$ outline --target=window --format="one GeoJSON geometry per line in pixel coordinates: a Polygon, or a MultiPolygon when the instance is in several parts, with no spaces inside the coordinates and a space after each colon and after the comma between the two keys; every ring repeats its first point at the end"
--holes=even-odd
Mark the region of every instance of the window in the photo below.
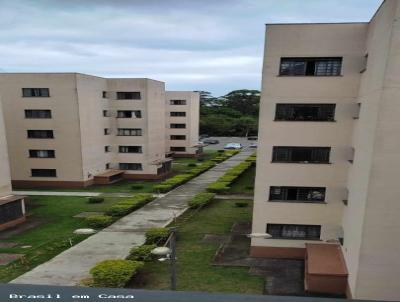
{"type": "Polygon", "coordinates": [[[109,135],[110,133],[110,129],[108,128],[104,128],[104,135],[109,135]]]}
{"type": "Polygon", "coordinates": [[[172,123],[171,125],[170,123],[170,128],[177,129],[182,129],[186,128],[186,124],[182,124],[172,123]]]}
{"type": "Polygon", "coordinates": [[[320,239],[321,225],[305,225],[283,224],[267,224],[267,233],[273,237],[271,238],[292,239],[318,240],[320,239]]]}
{"type": "Polygon", "coordinates": [[[107,92],[106,91],[102,91],[102,98],[107,98],[107,92]]]}
{"type": "Polygon", "coordinates": [[[103,117],[110,117],[109,111],[107,110],[103,110],[103,117]]]}
{"type": "Polygon", "coordinates": [[[106,163],[105,168],[106,170],[110,169],[110,165],[111,167],[110,163],[106,163]]]}
{"type": "Polygon", "coordinates": [[[140,100],[141,98],[141,93],[139,92],[117,92],[117,99],[120,100],[140,100]]]}
{"type": "Polygon", "coordinates": [[[119,110],[121,111],[117,111],[117,118],[140,118],[142,117],[141,112],[140,110],[134,110],[136,111],[128,110],[119,110]]]}
{"type": "Polygon", "coordinates": [[[56,177],[56,169],[31,169],[31,176],[34,177],[56,177]]]}
{"type": "Polygon", "coordinates": [[[118,136],[142,136],[142,129],[130,128],[118,128],[118,136]]]}
{"type": "Polygon", "coordinates": [[[184,135],[171,135],[170,138],[172,140],[185,140],[186,138],[186,136],[184,135]]]}
{"type": "Polygon", "coordinates": [[[184,117],[186,116],[186,112],[170,112],[170,116],[173,117],[184,117]]]}
{"type": "Polygon", "coordinates": [[[269,201],[290,201],[294,202],[298,201],[303,202],[309,202],[313,203],[314,202],[319,203],[325,201],[325,195],[326,189],[321,187],[295,187],[275,186],[271,186],[270,188],[269,201]]]}
{"type": "Polygon", "coordinates": [[[170,147],[170,151],[181,152],[185,152],[186,150],[186,148],[184,147],[170,147]]]}
{"type": "Polygon", "coordinates": [[[331,148],[329,147],[282,147],[273,147],[273,156],[272,161],[277,162],[310,163],[329,163],[330,152],[331,148]]]}
{"type": "Polygon", "coordinates": [[[111,151],[111,146],[105,146],[104,149],[105,153],[107,153],[111,151]]]}
{"type": "Polygon", "coordinates": [[[186,100],[170,100],[170,105],[185,105],[187,104],[186,100]]]}
{"type": "Polygon", "coordinates": [[[142,153],[142,146],[119,146],[119,153],[142,153]]]}
{"type": "Polygon", "coordinates": [[[49,97],[49,88],[22,88],[22,91],[23,97],[49,97]]]}
{"type": "Polygon", "coordinates": [[[124,170],[142,170],[142,164],[140,163],[119,163],[119,169],[124,170]]]}
{"type": "Polygon", "coordinates": [[[53,150],[29,150],[29,157],[34,158],[55,158],[55,151],[53,150]]]}
{"type": "Polygon", "coordinates": [[[335,110],[336,104],[276,104],[276,111],[275,120],[278,121],[334,121],[335,110]]]}
{"type": "Polygon", "coordinates": [[[53,130],[27,130],[27,136],[28,138],[41,139],[45,139],[54,138],[53,130]]]}
{"type": "Polygon", "coordinates": [[[25,110],[25,118],[38,119],[42,118],[43,119],[48,119],[52,117],[51,112],[51,110],[25,110]]]}
{"type": "Polygon", "coordinates": [[[280,76],[339,76],[341,73],[342,62],[342,58],[338,57],[332,58],[281,58],[280,71],[280,76]]]}

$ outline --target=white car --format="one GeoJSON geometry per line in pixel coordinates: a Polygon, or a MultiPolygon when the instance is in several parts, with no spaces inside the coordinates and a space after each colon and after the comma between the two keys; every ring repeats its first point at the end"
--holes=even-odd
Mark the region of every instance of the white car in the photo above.
{"type": "Polygon", "coordinates": [[[229,149],[233,150],[231,149],[235,150],[242,149],[243,146],[239,143],[229,143],[225,145],[224,148],[225,149],[229,149]]]}

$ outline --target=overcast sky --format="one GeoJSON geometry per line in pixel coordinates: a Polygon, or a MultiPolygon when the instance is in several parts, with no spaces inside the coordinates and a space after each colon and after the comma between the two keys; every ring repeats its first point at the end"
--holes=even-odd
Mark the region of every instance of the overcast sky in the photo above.
{"type": "Polygon", "coordinates": [[[259,90],[260,84],[265,23],[292,22],[323,22],[368,21],[380,4],[382,0],[174,0],[0,0],[0,72],[79,72],[108,77],[147,77],[165,81],[169,90],[207,90],[218,96],[235,89],[247,88],[259,90]]]}

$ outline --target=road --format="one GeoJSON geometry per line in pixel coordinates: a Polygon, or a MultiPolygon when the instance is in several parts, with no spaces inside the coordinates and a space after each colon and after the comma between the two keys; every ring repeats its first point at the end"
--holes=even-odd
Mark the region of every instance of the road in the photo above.
{"type": "Polygon", "coordinates": [[[219,144],[211,145],[211,144],[205,147],[204,149],[207,150],[216,150],[223,149],[226,144],[229,143],[240,143],[246,148],[252,143],[257,142],[255,141],[247,140],[247,138],[245,137],[211,137],[205,139],[215,139],[219,140],[220,143],[219,144]]]}

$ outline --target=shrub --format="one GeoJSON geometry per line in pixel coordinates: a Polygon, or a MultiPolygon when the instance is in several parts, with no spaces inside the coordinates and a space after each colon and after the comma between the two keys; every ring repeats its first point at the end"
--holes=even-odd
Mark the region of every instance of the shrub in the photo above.
{"type": "Polygon", "coordinates": [[[125,286],[129,281],[137,272],[144,264],[143,262],[127,260],[106,260],[97,264],[90,270],[93,280],[93,285],[96,287],[104,287],[121,288],[125,286]]]}
{"type": "Polygon", "coordinates": [[[144,187],[144,185],[140,184],[135,184],[131,186],[131,189],[136,190],[145,188],[144,187]]]}
{"type": "Polygon", "coordinates": [[[188,204],[190,208],[198,208],[206,205],[215,197],[215,193],[200,193],[196,195],[189,201],[189,203],[188,204]]]}
{"type": "Polygon", "coordinates": [[[131,260],[144,261],[144,262],[153,260],[154,259],[154,255],[150,253],[156,246],[155,244],[151,244],[149,245],[145,245],[134,247],[130,250],[129,260],[130,259],[131,260]]]}
{"type": "Polygon", "coordinates": [[[153,187],[153,189],[154,192],[159,192],[164,193],[169,191],[174,187],[171,185],[160,184],[153,187]]]}
{"type": "Polygon", "coordinates": [[[249,190],[253,190],[254,188],[254,186],[250,185],[246,186],[245,185],[245,189],[249,190]]]}
{"type": "Polygon", "coordinates": [[[232,175],[225,175],[221,177],[217,180],[223,182],[227,182],[231,183],[238,178],[236,177],[238,176],[232,175]]]}
{"type": "Polygon", "coordinates": [[[237,201],[236,203],[235,201],[235,206],[238,207],[246,207],[248,206],[248,202],[242,201],[237,201]]]}
{"type": "Polygon", "coordinates": [[[109,225],[113,222],[113,218],[109,216],[105,215],[94,215],[86,218],[86,222],[87,221],[89,226],[93,228],[103,228],[109,225]]]}
{"type": "Polygon", "coordinates": [[[146,244],[161,244],[165,242],[168,239],[170,232],[167,228],[152,228],[148,230],[147,231],[145,235],[146,237],[146,244]]]}
{"type": "Polygon", "coordinates": [[[100,203],[104,202],[104,198],[102,197],[89,197],[88,199],[88,203],[100,203]]]}
{"type": "Polygon", "coordinates": [[[229,184],[230,183],[225,182],[221,182],[217,181],[217,182],[212,183],[207,187],[207,191],[210,192],[214,193],[218,193],[226,191],[230,189],[229,184]]]}
{"type": "Polygon", "coordinates": [[[225,150],[221,149],[217,150],[218,153],[225,153],[225,150]]]}
{"type": "Polygon", "coordinates": [[[195,163],[190,163],[186,166],[191,167],[195,167],[198,165],[195,163]]]}
{"type": "Polygon", "coordinates": [[[128,214],[132,211],[132,205],[126,204],[118,204],[118,203],[110,207],[106,212],[106,214],[111,216],[118,217],[124,216],[128,214]]]}
{"type": "Polygon", "coordinates": [[[202,162],[204,161],[204,158],[198,158],[197,161],[202,162]]]}

